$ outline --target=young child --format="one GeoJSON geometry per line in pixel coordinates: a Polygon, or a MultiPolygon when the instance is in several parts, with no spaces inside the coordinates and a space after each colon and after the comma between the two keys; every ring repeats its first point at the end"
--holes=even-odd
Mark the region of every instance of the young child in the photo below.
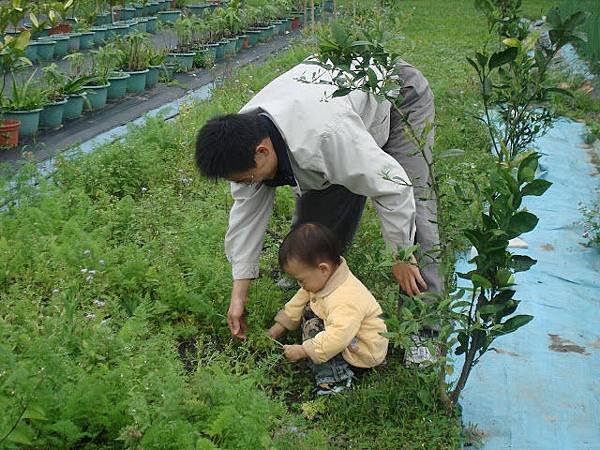
{"type": "Polygon", "coordinates": [[[296,329],[302,324],[302,345],[284,345],[285,356],[292,362],[308,358],[308,364],[315,375],[317,386],[317,396],[338,392],[350,386],[353,375],[359,371],[377,366],[383,362],[387,352],[388,340],[379,333],[386,331],[385,323],[380,317],[382,309],[368,289],[351,273],[340,251],[338,240],[329,229],[316,223],[306,223],[296,228],[286,236],[279,250],[279,262],[282,269],[302,286],[294,296],[275,317],[275,323],[269,330],[269,335],[276,339],[286,331],[296,329]]]}

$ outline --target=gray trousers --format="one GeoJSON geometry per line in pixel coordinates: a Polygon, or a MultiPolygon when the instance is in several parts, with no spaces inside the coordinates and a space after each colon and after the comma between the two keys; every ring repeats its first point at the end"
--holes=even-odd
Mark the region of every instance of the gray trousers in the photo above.
{"type": "MultiPolygon", "coordinates": [[[[431,126],[431,130],[425,138],[427,143],[425,150],[426,158],[431,162],[434,137],[433,123],[435,118],[434,99],[426,79],[417,69],[404,62],[400,62],[400,70],[403,86],[401,93],[403,100],[399,112],[392,108],[390,120],[390,134],[387,142],[382,149],[399,162],[406,172],[414,187],[416,210],[416,235],[415,240],[424,254],[418,259],[422,274],[431,292],[441,292],[444,284],[439,272],[438,254],[439,250],[439,237],[437,221],[437,203],[432,189],[428,166],[421,152],[414,141],[406,130],[401,114],[407,116],[413,130],[419,137],[427,125],[431,126]]],[[[297,200],[293,227],[308,222],[319,222],[331,229],[339,238],[344,249],[348,248],[358,227],[366,201],[366,197],[352,193],[341,185],[333,185],[324,190],[306,192],[297,200]]]]}

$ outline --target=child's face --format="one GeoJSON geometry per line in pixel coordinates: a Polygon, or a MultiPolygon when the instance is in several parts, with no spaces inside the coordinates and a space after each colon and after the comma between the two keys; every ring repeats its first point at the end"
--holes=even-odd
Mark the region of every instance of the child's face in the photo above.
{"type": "Polygon", "coordinates": [[[330,262],[320,262],[317,266],[313,267],[300,262],[295,259],[290,259],[284,268],[284,270],[288,275],[297,280],[300,286],[308,292],[315,293],[321,290],[325,285],[335,270],[335,267],[330,262]]]}

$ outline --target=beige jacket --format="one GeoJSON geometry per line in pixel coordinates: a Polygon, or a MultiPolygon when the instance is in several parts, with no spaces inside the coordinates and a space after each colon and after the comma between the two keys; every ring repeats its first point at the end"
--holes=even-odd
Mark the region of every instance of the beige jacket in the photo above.
{"type": "MultiPolygon", "coordinates": [[[[297,195],[310,190],[322,190],[333,184],[342,185],[353,192],[371,198],[379,216],[385,241],[394,248],[412,245],[415,231],[415,205],[412,187],[386,180],[383,176],[397,177],[409,183],[406,173],[397,161],[381,149],[389,137],[390,102],[378,103],[373,96],[357,91],[345,97],[329,98],[336,88],[326,84],[305,83],[297,80],[303,76],[309,80],[317,73],[325,73],[316,65],[300,64],[277,78],[260,91],[240,112],[265,112],[277,127],[286,143],[294,175],[298,184],[297,195]]],[[[259,183],[251,185],[230,183],[234,202],[230,213],[229,226],[225,239],[225,249],[232,267],[233,279],[250,279],[258,277],[259,259],[264,237],[273,206],[275,189],[259,183]]]]}
{"type": "Polygon", "coordinates": [[[379,333],[386,332],[385,322],[380,317],[382,309],[368,289],[352,274],[344,260],[321,291],[313,294],[301,288],[276,316],[274,320],[289,330],[297,329],[300,324],[305,306],[309,304],[314,314],[324,321],[325,329],[314,337],[303,342],[303,347],[313,362],[317,364],[322,364],[341,352],[346,361],[356,367],[369,368],[381,364],[385,358],[389,341],[379,333]],[[356,345],[350,350],[349,346],[354,338],[356,345]]]}

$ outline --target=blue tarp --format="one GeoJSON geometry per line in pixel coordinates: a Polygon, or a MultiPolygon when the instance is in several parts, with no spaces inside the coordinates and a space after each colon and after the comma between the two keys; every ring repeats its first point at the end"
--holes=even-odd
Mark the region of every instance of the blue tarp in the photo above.
{"type": "MultiPolygon", "coordinates": [[[[527,272],[517,274],[517,299],[523,300],[517,313],[534,315],[534,320],[513,334],[499,338],[493,345],[498,351],[486,354],[474,369],[461,400],[465,424],[474,422],[485,435],[485,449],[553,450],[600,449],[600,251],[584,246],[579,203],[590,203],[600,179],[590,157],[591,150],[584,148],[582,137],[586,131],[584,125],[561,118],[548,133],[536,143],[543,156],[540,161],[541,176],[554,184],[543,197],[527,197],[525,206],[540,218],[537,228],[523,237],[529,249],[515,251],[529,256],[539,261],[527,272]]],[[[469,271],[468,266],[463,260],[456,269],[460,272],[469,271]]]]}

